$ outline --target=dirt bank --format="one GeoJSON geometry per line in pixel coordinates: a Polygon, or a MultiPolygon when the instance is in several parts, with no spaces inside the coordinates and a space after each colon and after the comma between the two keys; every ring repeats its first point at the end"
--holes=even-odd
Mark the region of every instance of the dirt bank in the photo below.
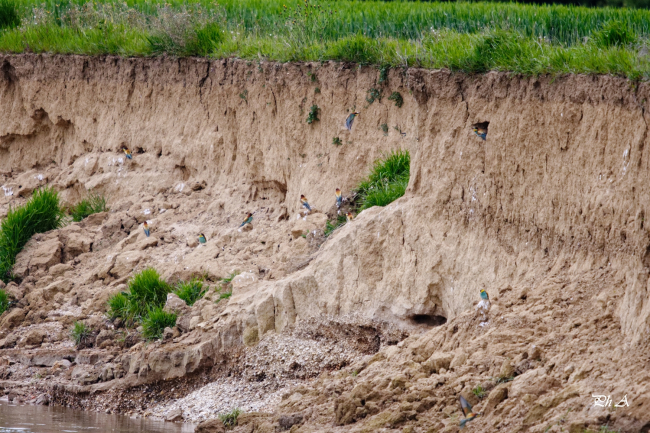
{"type": "Polygon", "coordinates": [[[107,410],[146,411],[228,374],[254,382],[254,371],[269,368],[275,372],[258,394],[282,390],[286,380],[309,381],[309,386],[286,392],[269,416],[243,417],[241,431],[273,431],[281,414],[299,414],[298,431],[454,431],[458,426],[460,393],[486,414],[470,424],[475,431],[574,431],[608,424],[626,431],[648,431],[648,367],[650,239],[644,220],[650,201],[647,123],[648,86],[613,77],[524,78],[495,73],[479,76],[413,69],[391,71],[382,84],[377,69],[335,63],[289,64],[227,60],[132,59],[21,55],[0,57],[0,183],[0,213],[21,202],[40,184],[54,185],[70,203],[92,190],[105,194],[112,210],[50,233],[35,236],[17,260],[18,281],[7,289],[21,302],[1,318],[5,389],[39,385],[55,401],[107,410]],[[238,269],[231,299],[217,303],[213,293],[183,313],[187,323],[182,334],[148,346],[119,334],[103,315],[107,297],[122,290],[132,273],[150,265],[172,280],[201,273],[214,283],[238,269]],[[395,148],[411,151],[411,179],[405,196],[387,207],[367,209],[325,241],[322,232],[338,186],[348,195],[376,157],[395,148]],[[77,352],[66,336],[74,320],[84,320],[103,332],[94,348],[77,352]],[[300,339],[308,356],[294,362],[255,355],[270,339],[280,347],[300,339]],[[610,411],[594,406],[592,393],[628,396],[630,406],[610,411]],[[491,295],[491,310],[484,316],[474,311],[482,287],[491,295]],[[319,359],[306,341],[318,341],[337,355],[319,359]],[[316,211],[302,218],[299,195],[305,194],[316,211]],[[255,212],[252,231],[236,228],[247,212],[255,212]],[[343,120],[354,109],[361,112],[350,132],[344,129],[343,120]],[[470,130],[476,123],[489,124],[486,142],[470,130]],[[138,392],[148,395],[133,405],[122,398],[138,392]],[[400,109],[387,96],[399,91],[405,102],[400,109]],[[318,122],[306,123],[311,106],[318,105],[318,122]],[[121,146],[133,149],[133,161],[122,158],[121,146]],[[152,237],[145,237],[140,223],[150,221],[152,237]],[[296,329],[311,327],[325,331],[296,335],[296,329]],[[208,238],[207,246],[196,246],[200,231],[208,238]],[[384,96],[371,103],[372,88],[384,96]],[[243,359],[265,359],[266,367],[243,359]]]}

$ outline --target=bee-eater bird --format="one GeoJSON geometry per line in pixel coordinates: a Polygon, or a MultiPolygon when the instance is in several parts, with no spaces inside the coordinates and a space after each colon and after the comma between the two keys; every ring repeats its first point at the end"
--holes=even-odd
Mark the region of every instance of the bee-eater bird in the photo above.
{"type": "Polygon", "coordinates": [[[249,224],[252,222],[253,218],[252,213],[248,213],[246,219],[241,223],[239,227],[243,227],[244,225],[249,224]]]}
{"type": "Polygon", "coordinates": [[[127,148],[123,148],[123,152],[124,152],[127,158],[128,159],[132,159],[132,155],[131,151],[127,148]]]}
{"type": "Polygon", "coordinates": [[[478,136],[484,140],[484,141],[486,140],[487,130],[483,128],[474,127],[473,130],[476,134],[478,136]]]}
{"type": "Polygon", "coordinates": [[[460,403],[462,411],[465,417],[464,419],[460,421],[460,428],[464,428],[466,423],[470,421],[481,415],[481,413],[472,413],[472,407],[462,395],[460,397],[460,403]]]}
{"type": "Polygon", "coordinates": [[[337,208],[340,208],[342,204],[342,199],[343,199],[341,191],[339,188],[336,188],[336,204],[337,208]]]}
{"type": "Polygon", "coordinates": [[[351,212],[347,212],[346,217],[347,222],[349,222],[353,220],[354,218],[353,214],[351,212]]]}
{"type": "Polygon", "coordinates": [[[145,235],[148,237],[150,236],[150,232],[149,227],[147,222],[145,221],[143,225],[145,235]]]}
{"type": "Polygon", "coordinates": [[[306,208],[309,211],[311,211],[311,208],[307,200],[307,198],[303,195],[301,195],[300,200],[302,204],[302,206],[306,208]]]}
{"type": "Polygon", "coordinates": [[[352,113],[348,115],[347,119],[346,117],[345,125],[347,129],[351,131],[352,125],[355,118],[360,113],[355,111],[355,112],[352,113]]]}
{"type": "Polygon", "coordinates": [[[480,295],[483,300],[485,300],[489,301],[489,297],[488,294],[485,289],[481,289],[480,291],[480,295]]]}
{"type": "Polygon", "coordinates": [[[205,235],[201,233],[199,236],[199,241],[201,244],[205,244],[206,243],[206,239],[205,235]]]}

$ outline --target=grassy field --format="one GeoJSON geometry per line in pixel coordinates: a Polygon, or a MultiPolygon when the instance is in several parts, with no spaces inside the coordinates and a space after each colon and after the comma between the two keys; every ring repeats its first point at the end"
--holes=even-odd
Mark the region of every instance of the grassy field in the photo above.
{"type": "Polygon", "coordinates": [[[49,0],[43,3],[29,0],[0,0],[0,52],[38,52],[148,56],[165,53],[180,56],[238,57],[252,60],[299,61],[336,60],[395,67],[412,66],[481,72],[492,70],[510,71],[529,75],[567,73],[615,74],[643,80],[650,78],[650,11],[638,9],[590,8],[565,6],[540,6],[509,3],[335,1],[223,0],[217,3],[204,0],[193,2],[182,1],[128,0],[124,2],[49,0]]]}

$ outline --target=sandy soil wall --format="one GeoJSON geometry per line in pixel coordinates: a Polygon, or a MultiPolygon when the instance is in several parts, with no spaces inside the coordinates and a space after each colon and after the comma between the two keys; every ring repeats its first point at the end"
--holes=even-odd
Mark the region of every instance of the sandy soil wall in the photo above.
{"type": "Polygon", "coordinates": [[[2,209],[32,189],[36,172],[49,172],[46,181],[60,189],[65,199],[72,202],[90,190],[103,192],[118,210],[132,208],[135,201],[192,190],[202,206],[184,216],[199,231],[196,219],[208,215],[213,226],[207,237],[218,239],[216,246],[186,252],[172,264],[151,253],[140,261],[163,269],[169,277],[203,271],[221,275],[234,265],[218,252],[239,242],[250,247],[236,259],[254,268],[261,277],[234,294],[224,313],[249,343],[306,317],[360,313],[368,318],[409,325],[459,317],[476,303],[481,286],[491,293],[525,292],[544,301],[541,312],[552,312],[564,293],[591,292],[591,303],[604,289],[613,295],[613,313],[628,344],[646,345],[650,329],[650,236],[645,217],[650,211],[650,154],[644,151],[648,141],[647,112],[650,87],[619,78],[578,76],[526,78],[499,73],[474,76],[442,70],[393,69],[382,84],[377,69],[337,63],[282,64],[236,60],[172,59],[17,55],[0,57],[0,175],[16,195],[0,197],[2,209]],[[377,157],[396,148],[411,152],[411,180],[405,196],[387,207],[365,210],[308,257],[306,266],[289,267],[280,247],[297,223],[302,193],[316,209],[330,210],[336,186],[349,193],[377,157]],[[240,236],[229,227],[250,207],[269,223],[240,236]],[[489,122],[487,140],[480,140],[470,129],[478,122],[489,122]],[[353,108],[361,112],[350,132],[344,129],[343,121],[353,108]],[[118,161],[122,145],[134,150],[130,166],[118,161]],[[319,121],[307,125],[307,113],[314,103],[319,107],[319,121]],[[401,109],[387,98],[395,90],[405,98],[401,109]],[[370,103],[369,89],[381,90],[384,98],[370,103]],[[262,252],[249,246],[269,242],[262,252]],[[333,137],[340,137],[342,146],[333,145],[333,137]]]}

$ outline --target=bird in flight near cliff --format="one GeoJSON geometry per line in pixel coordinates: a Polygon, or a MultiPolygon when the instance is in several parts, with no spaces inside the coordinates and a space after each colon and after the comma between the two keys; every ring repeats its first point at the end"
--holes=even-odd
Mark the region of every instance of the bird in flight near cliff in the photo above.
{"type": "Polygon", "coordinates": [[[253,218],[253,217],[252,213],[248,213],[246,219],[240,224],[240,228],[247,224],[249,224],[252,222],[253,218]]]}
{"type": "Polygon", "coordinates": [[[131,151],[128,148],[124,148],[122,149],[125,154],[127,158],[128,159],[132,159],[132,155],[131,151]]]}
{"type": "Polygon", "coordinates": [[[346,117],[345,125],[348,130],[351,131],[352,125],[355,118],[360,113],[355,111],[355,112],[352,113],[348,115],[347,119],[346,117]]]}
{"type": "Polygon", "coordinates": [[[342,203],[342,199],[343,199],[341,191],[339,188],[336,188],[336,193],[335,191],[336,197],[336,203],[337,209],[341,207],[342,203]]]}
{"type": "Polygon", "coordinates": [[[301,195],[300,199],[302,206],[306,208],[309,211],[311,211],[311,208],[308,202],[306,197],[303,195],[301,195]]]}
{"type": "Polygon", "coordinates": [[[147,221],[145,221],[143,225],[144,232],[147,237],[151,236],[150,235],[150,232],[149,227],[147,221]]]}
{"type": "Polygon", "coordinates": [[[198,239],[201,244],[205,244],[206,243],[206,239],[205,235],[201,233],[199,236],[199,239],[198,239]]]}
{"type": "Polygon", "coordinates": [[[347,222],[349,222],[353,220],[354,218],[353,214],[351,212],[347,212],[346,217],[347,222]]]}
{"type": "Polygon", "coordinates": [[[480,291],[481,300],[482,299],[488,301],[489,301],[489,297],[488,294],[485,289],[482,288],[480,291]]]}
{"type": "Polygon", "coordinates": [[[485,141],[486,139],[487,131],[488,130],[484,128],[474,127],[473,130],[477,136],[478,136],[481,138],[485,141]]]}
{"type": "Polygon", "coordinates": [[[481,415],[481,413],[472,413],[472,407],[461,394],[460,401],[461,409],[465,417],[464,419],[460,421],[460,428],[464,428],[466,423],[472,420],[481,415]]]}

